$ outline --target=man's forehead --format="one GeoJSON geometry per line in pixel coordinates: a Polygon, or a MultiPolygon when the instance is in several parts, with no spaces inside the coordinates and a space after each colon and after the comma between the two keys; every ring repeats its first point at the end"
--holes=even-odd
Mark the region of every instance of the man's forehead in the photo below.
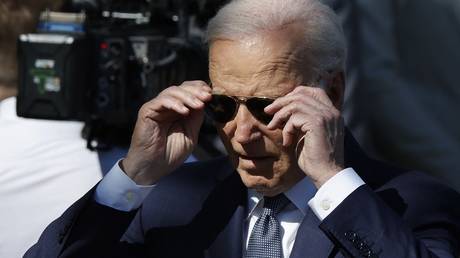
{"type": "Polygon", "coordinates": [[[246,38],[238,41],[222,40],[216,41],[211,44],[210,51],[210,76],[214,89],[220,91],[225,94],[229,94],[247,96],[260,95],[276,97],[290,92],[296,85],[304,81],[307,67],[300,51],[302,45],[295,44],[289,38],[283,39],[278,36],[269,37],[260,37],[246,38]]]}
{"type": "Polygon", "coordinates": [[[263,87],[253,87],[241,84],[242,85],[234,84],[230,86],[228,84],[224,86],[218,85],[212,85],[212,90],[214,94],[221,94],[233,96],[253,96],[273,98],[278,98],[283,96],[287,94],[293,90],[297,85],[295,84],[282,84],[274,85],[276,84],[261,86],[263,87]]]}

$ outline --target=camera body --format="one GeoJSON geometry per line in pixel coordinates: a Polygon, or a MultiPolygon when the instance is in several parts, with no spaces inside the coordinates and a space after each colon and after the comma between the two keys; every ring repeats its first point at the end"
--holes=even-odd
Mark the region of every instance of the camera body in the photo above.
{"type": "Polygon", "coordinates": [[[116,142],[117,138],[129,139],[140,106],[170,85],[176,85],[186,80],[207,79],[207,52],[202,40],[202,28],[192,23],[199,15],[199,7],[204,4],[198,0],[192,5],[190,1],[169,0],[157,1],[140,0],[124,1],[74,1],[66,8],[72,12],[55,13],[46,11],[41,14],[38,33],[21,35],[18,40],[19,78],[17,105],[17,114],[22,117],[61,120],[77,120],[86,122],[85,136],[89,143],[96,139],[101,143],[106,137],[108,142],[116,142]],[[190,27],[196,32],[190,34],[190,27]]]}
{"type": "Polygon", "coordinates": [[[17,99],[17,112],[20,117],[66,120],[84,120],[90,111],[86,102],[88,101],[89,79],[87,70],[81,72],[81,67],[89,67],[86,63],[90,56],[87,51],[88,47],[87,40],[80,36],[80,37],[62,35],[50,35],[28,34],[26,35],[21,35],[18,46],[19,54],[19,87],[17,99]]]}

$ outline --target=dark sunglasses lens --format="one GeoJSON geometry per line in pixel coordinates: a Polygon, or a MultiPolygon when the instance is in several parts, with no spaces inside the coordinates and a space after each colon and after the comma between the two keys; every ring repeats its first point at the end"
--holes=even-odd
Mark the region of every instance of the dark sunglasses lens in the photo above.
{"type": "Polygon", "coordinates": [[[255,97],[256,98],[251,98],[247,100],[246,105],[248,109],[256,119],[265,124],[269,123],[273,117],[273,115],[268,115],[270,114],[265,113],[264,108],[271,104],[275,100],[263,98],[259,98],[255,97]]]}
{"type": "Polygon", "coordinates": [[[235,100],[228,96],[220,95],[212,95],[212,100],[207,103],[205,109],[208,116],[217,122],[221,123],[225,123],[231,120],[235,112],[237,104],[235,100]]]}

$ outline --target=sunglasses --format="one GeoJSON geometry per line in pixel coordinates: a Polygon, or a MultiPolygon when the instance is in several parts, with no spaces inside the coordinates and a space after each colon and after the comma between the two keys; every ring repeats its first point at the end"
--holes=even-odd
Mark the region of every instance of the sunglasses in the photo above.
{"type": "Polygon", "coordinates": [[[248,109],[253,116],[259,121],[267,125],[271,120],[274,116],[264,113],[264,108],[271,104],[275,99],[263,97],[250,97],[232,96],[216,94],[212,94],[212,100],[206,103],[205,110],[208,116],[215,121],[219,123],[226,123],[232,120],[236,114],[240,104],[244,104],[248,109]]]}

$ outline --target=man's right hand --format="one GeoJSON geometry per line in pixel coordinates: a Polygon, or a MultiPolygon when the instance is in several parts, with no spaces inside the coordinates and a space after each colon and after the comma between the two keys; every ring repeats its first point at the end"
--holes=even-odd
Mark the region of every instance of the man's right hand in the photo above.
{"type": "Polygon", "coordinates": [[[150,185],[155,183],[160,179],[181,165],[191,153],[197,142],[200,128],[203,121],[205,103],[211,99],[211,89],[204,81],[188,81],[179,86],[172,86],[164,90],[155,98],[143,105],[140,109],[128,153],[126,157],[122,162],[121,166],[125,173],[138,185],[150,185]]]}

